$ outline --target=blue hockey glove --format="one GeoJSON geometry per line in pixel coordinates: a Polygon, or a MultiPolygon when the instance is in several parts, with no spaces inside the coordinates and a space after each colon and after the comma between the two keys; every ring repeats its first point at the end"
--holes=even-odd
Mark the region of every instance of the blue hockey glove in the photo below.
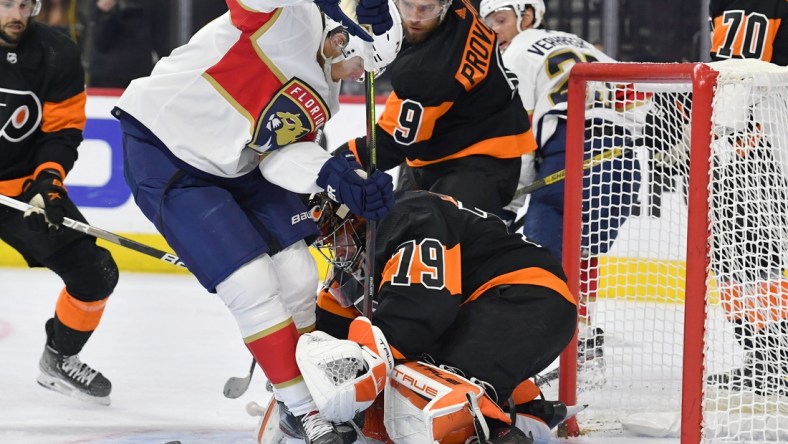
{"type": "MultiPolygon", "coordinates": [[[[372,38],[360,25],[356,23],[345,14],[339,6],[340,0],[313,0],[314,2],[322,12],[332,19],[345,27],[350,35],[356,36],[367,42],[373,42],[372,38]]],[[[357,7],[357,15],[359,11],[360,3],[357,7]]]]}
{"type": "Polygon", "coordinates": [[[27,181],[20,199],[35,207],[42,209],[44,211],[35,211],[29,210],[25,212],[24,219],[29,229],[42,233],[49,233],[56,232],[64,221],[65,213],[65,203],[68,198],[66,191],[62,183],[59,173],[53,170],[44,170],[39,173],[34,180],[27,181]]]}
{"type": "Polygon", "coordinates": [[[356,10],[359,23],[363,25],[370,25],[375,35],[381,35],[390,29],[393,25],[392,17],[389,11],[389,0],[360,0],[356,10]]]}
{"type": "Polygon", "coordinates": [[[393,186],[391,177],[383,172],[376,170],[368,177],[358,164],[343,157],[331,157],[323,166],[318,174],[317,185],[326,190],[329,197],[337,202],[346,204],[352,213],[371,220],[378,220],[386,216],[393,205],[393,186]]]}

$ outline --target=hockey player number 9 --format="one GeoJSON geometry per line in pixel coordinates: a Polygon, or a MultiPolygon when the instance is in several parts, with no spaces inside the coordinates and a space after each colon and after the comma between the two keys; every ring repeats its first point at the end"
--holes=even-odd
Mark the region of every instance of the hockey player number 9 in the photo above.
{"type": "Polygon", "coordinates": [[[410,145],[416,141],[422,121],[424,110],[420,103],[407,99],[402,102],[398,119],[398,125],[394,132],[393,137],[399,144],[406,145],[410,145]]]}

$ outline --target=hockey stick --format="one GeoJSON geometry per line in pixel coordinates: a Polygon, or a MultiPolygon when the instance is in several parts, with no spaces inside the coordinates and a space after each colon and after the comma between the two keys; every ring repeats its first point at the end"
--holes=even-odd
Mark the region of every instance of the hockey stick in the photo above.
{"type": "MultiPolygon", "coordinates": [[[[175,255],[115,234],[79,221],[65,217],[63,222],[63,226],[83,233],[147,255],[177,266],[185,267],[185,264],[175,255]]],[[[24,212],[30,211],[43,212],[42,209],[0,194],[0,204],[24,212]]]]}
{"type": "MultiPolygon", "coordinates": [[[[535,181],[528,185],[517,190],[514,195],[513,199],[519,198],[525,194],[529,194],[547,186],[564,180],[566,176],[566,169],[562,169],[543,178],[535,181]]],[[[584,161],[582,170],[585,171],[598,165],[605,161],[614,159],[621,156],[625,150],[621,147],[613,147],[584,161]]]]}
{"type": "MultiPolygon", "coordinates": [[[[369,152],[369,159],[367,172],[370,176],[376,169],[377,158],[376,154],[377,148],[375,129],[376,117],[374,82],[374,68],[365,72],[365,100],[366,122],[366,139],[369,152]]],[[[367,253],[365,263],[365,289],[362,308],[363,310],[362,314],[370,320],[372,316],[372,306],[375,293],[374,280],[374,255],[376,239],[376,221],[372,220],[367,220],[366,229],[366,245],[367,253]]],[[[370,36],[374,36],[371,26],[364,26],[370,36]]],[[[372,43],[368,43],[368,47],[374,59],[374,48],[372,43]]]]}
{"type": "Polygon", "coordinates": [[[248,374],[244,377],[230,377],[226,382],[224,386],[223,393],[226,398],[235,399],[244,394],[249,388],[254,371],[256,367],[256,361],[253,357],[248,374]]]}
{"type": "MultiPolygon", "coordinates": [[[[519,198],[525,194],[529,194],[534,192],[549,185],[563,181],[566,176],[566,169],[562,169],[543,178],[535,181],[528,185],[516,191],[512,200],[519,198]]],[[[605,161],[614,159],[619,157],[624,153],[625,149],[621,147],[612,147],[584,161],[582,170],[585,171],[598,165],[605,161]]],[[[510,229],[513,232],[519,229],[524,223],[525,214],[517,219],[511,224],[510,229]]]]}

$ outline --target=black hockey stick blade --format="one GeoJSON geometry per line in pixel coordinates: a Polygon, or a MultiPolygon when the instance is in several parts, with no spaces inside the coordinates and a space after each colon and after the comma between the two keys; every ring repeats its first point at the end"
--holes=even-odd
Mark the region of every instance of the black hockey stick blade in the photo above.
{"type": "MultiPolygon", "coordinates": [[[[185,264],[175,255],[118,235],[76,220],[65,217],[62,225],[68,228],[115,244],[161,260],[170,264],[185,267],[185,264]]],[[[0,204],[24,212],[31,211],[42,212],[42,209],[0,194],[0,204]]]]}

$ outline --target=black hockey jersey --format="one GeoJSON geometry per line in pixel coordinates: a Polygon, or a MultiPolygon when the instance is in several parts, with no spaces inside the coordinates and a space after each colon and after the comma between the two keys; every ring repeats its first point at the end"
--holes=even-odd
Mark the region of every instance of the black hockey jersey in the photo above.
{"type": "Polygon", "coordinates": [[[85,106],[86,101],[85,78],[78,46],[64,35],[43,24],[33,22],[16,48],[0,47],[0,153],[0,194],[11,196],[19,195],[25,180],[30,179],[38,168],[50,168],[59,170],[65,175],[72,168],[77,156],[77,148],[82,140],[82,132],[86,123],[85,106]]]}
{"type": "MultiPolygon", "coordinates": [[[[490,288],[500,285],[525,284],[543,286],[554,290],[575,305],[574,299],[568,289],[562,267],[546,249],[528,241],[518,234],[510,234],[502,221],[495,216],[476,209],[465,208],[453,198],[425,191],[410,191],[399,195],[390,214],[377,224],[375,257],[376,283],[378,287],[373,323],[381,329],[399,356],[411,359],[434,344],[456,319],[463,305],[480,297],[490,288]]],[[[352,309],[344,311],[324,292],[318,302],[318,328],[338,337],[346,336],[348,319],[353,317],[352,309]]]]}
{"type": "Polygon", "coordinates": [[[732,58],[748,58],[757,59],[783,66],[788,66],[788,0],[710,0],[709,11],[712,29],[711,56],[713,60],[722,60],[732,58]]]}
{"type": "MultiPolygon", "coordinates": [[[[405,45],[389,68],[393,89],[376,126],[377,152],[377,165],[382,171],[392,168],[406,160],[410,166],[419,167],[447,160],[474,155],[484,155],[500,158],[516,158],[537,148],[529,121],[516,89],[516,76],[503,68],[495,35],[483,22],[476,11],[467,0],[454,0],[444,20],[434,32],[421,43],[405,45]]],[[[350,142],[350,147],[365,166],[368,161],[365,137],[350,142]]]]}

